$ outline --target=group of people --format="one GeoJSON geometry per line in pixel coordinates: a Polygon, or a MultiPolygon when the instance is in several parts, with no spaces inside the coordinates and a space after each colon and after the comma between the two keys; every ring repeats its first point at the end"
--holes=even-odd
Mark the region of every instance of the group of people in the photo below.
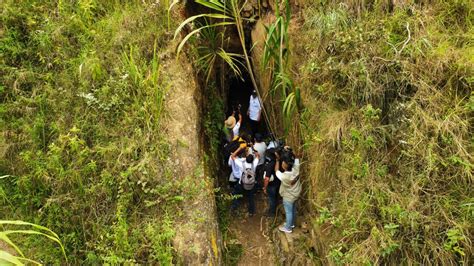
{"type": "Polygon", "coordinates": [[[265,214],[270,217],[274,217],[281,195],[286,218],[285,223],[279,227],[280,232],[291,233],[295,227],[296,209],[295,203],[301,192],[302,188],[299,176],[300,161],[289,146],[285,146],[282,141],[271,140],[268,144],[264,141],[263,133],[259,131],[261,127],[262,107],[257,92],[254,90],[250,98],[247,114],[249,119],[250,133],[240,132],[243,120],[239,105],[234,109],[232,115],[227,118],[224,129],[226,140],[224,148],[224,154],[231,171],[229,178],[229,182],[234,198],[230,209],[235,212],[242,198],[248,200],[248,210],[250,217],[256,213],[254,196],[259,189],[267,196],[269,207],[265,214]]]}

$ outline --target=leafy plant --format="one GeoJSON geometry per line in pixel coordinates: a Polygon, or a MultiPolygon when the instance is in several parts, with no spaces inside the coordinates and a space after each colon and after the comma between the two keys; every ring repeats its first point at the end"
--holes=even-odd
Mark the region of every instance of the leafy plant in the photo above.
{"type": "Polygon", "coordinates": [[[38,265],[42,265],[40,263],[31,259],[25,257],[25,255],[21,249],[11,240],[10,235],[14,234],[33,235],[38,235],[43,236],[57,243],[60,247],[63,254],[67,262],[67,258],[64,247],[60,240],[58,235],[49,229],[45,227],[35,224],[27,222],[22,221],[18,221],[0,220],[0,225],[4,227],[7,226],[28,226],[34,229],[19,229],[13,230],[5,229],[2,231],[0,231],[0,239],[13,248],[18,255],[12,254],[5,250],[0,250],[0,262],[4,262],[9,263],[16,265],[23,265],[25,264],[22,262],[33,263],[38,265]]]}
{"type": "MultiPolygon", "coordinates": [[[[205,53],[201,54],[197,62],[215,62],[218,55],[223,61],[227,63],[237,76],[241,75],[238,58],[244,59],[246,69],[249,75],[254,88],[261,99],[260,92],[255,78],[253,69],[246,45],[246,36],[244,28],[244,19],[241,15],[241,4],[239,0],[232,0],[228,1],[218,0],[196,0],[195,2],[208,8],[214,13],[201,14],[190,17],[181,23],[175,31],[174,38],[181,32],[186,25],[204,19],[211,22],[207,22],[203,24],[195,23],[198,27],[190,32],[182,39],[177,48],[178,58],[185,44],[189,41],[191,37],[205,30],[229,26],[237,29],[238,34],[243,53],[242,55],[226,52],[223,48],[223,33],[221,36],[222,39],[220,48],[208,49],[204,49],[205,53]],[[211,20],[217,20],[215,22],[211,20]]],[[[273,127],[269,122],[268,115],[265,108],[262,108],[263,115],[269,127],[273,127]]],[[[216,39],[214,34],[207,34],[211,41],[216,39]]],[[[206,67],[207,76],[211,74],[212,69],[206,67]]]]}

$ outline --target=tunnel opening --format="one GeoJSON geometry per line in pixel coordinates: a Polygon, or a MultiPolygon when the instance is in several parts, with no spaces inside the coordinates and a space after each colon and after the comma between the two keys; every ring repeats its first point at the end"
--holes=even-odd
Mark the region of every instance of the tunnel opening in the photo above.
{"type": "MultiPolygon", "coordinates": [[[[239,131],[250,136],[254,137],[255,133],[260,133],[264,138],[269,138],[269,130],[267,129],[267,125],[264,118],[263,120],[263,113],[258,125],[257,132],[252,132],[250,122],[250,118],[248,114],[251,96],[254,89],[248,72],[244,71],[242,77],[232,76],[228,78],[227,87],[227,97],[226,102],[227,106],[226,111],[226,117],[230,116],[240,107],[240,111],[243,117],[243,121],[241,127],[239,131]]],[[[236,119],[238,120],[238,116],[236,115],[236,119]]],[[[259,103],[263,106],[262,102],[259,103]]]]}
{"type": "MultiPolygon", "coordinates": [[[[245,135],[249,137],[248,141],[253,141],[252,135],[257,132],[261,134],[267,143],[271,139],[266,121],[262,112],[257,130],[252,132],[248,112],[251,97],[254,87],[251,76],[250,70],[246,68],[247,65],[243,58],[239,63],[241,75],[236,75],[229,66],[218,59],[214,66],[209,81],[199,72],[198,78],[202,92],[203,106],[202,136],[203,152],[207,158],[204,166],[208,175],[214,177],[216,216],[219,226],[219,248],[222,252],[219,260],[225,265],[235,265],[238,261],[241,266],[255,263],[249,259],[248,247],[253,246],[263,255],[260,260],[261,264],[268,265],[274,264],[275,258],[271,242],[262,235],[263,230],[269,230],[271,226],[261,224],[268,209],[268,200],[261,189],[254,196],[256,214],[250,217],[247,212],[247,199],[242,198],[238,208],[238,212],[231,215],[230,210],[233,199],[232,188],[228,182],[232,171],[228,164],[230,155],[224,156],[224,146],[227,142],[223,129],[225,120],[232,115],[239,105],[242,119],[239,135],[245,135]]],[[[250,57],[250,64],[252,64],[251,51],[253,46],[251,34],[254,24],[244,20],[245,48],[242,47],[237,28],[232,26],[217,29],[218,32],[224,34],[225,43],[219,43],[219,47],[230,53],[244,55],[244,48],[250,57]]],[[[188,17],[210,12],[193,1],[187,1],[184,15],[188,17]]],[[[237,122],[239,115],[234,115],[237,122]]],[[[261,98],[260,103],[263,109],[263,103],[261,98]]],[[[202,44],[209,44],[204,40],[202,44]]]]}

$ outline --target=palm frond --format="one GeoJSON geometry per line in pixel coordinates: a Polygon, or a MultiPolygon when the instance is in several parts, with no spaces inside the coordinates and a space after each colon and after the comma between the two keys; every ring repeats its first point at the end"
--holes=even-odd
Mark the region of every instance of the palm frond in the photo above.
{"type": "Polygon", "coordinates": [[[221,13],[225,14],[232,15],[231,11],[227,9],[227,8],[226,4],[221,2],[217,0],[196,0],[195,2],[202,5],[207,7],[215,11],[221,12],[221,13]]]}
{"type": "Polygon", "coordinates": [[[195,21],[199,18],[204,18],[202,17],[209,18],[220,19],[232,21],[234,20],[233,17],[221,14],[213,13],[209,13],[211,14],[201,14],[190,17],[181,23],[175,31],[174,35],[174,39],[176,39],[177,35],[181,32],[184,27],[188,24],[195,21]]]}
{"type": "Polygon", "coordinates": [[[179,55],[184,46],[187,42],[193,35],[198,33],[202,30],[206,28],[222,26],[231,25],[235,24],[232,22],[220,22],[214,24],[203,26],[191,32],[185,36],[178,46],[177,51],[177,57],[179,57],[179,55]]]}

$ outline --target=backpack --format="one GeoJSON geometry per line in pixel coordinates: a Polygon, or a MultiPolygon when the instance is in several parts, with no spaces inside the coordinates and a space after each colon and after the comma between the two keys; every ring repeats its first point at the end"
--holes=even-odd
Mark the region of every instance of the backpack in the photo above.
{"type": "Polygon", "coordinates": [[[229,143],[224,146],[224,158],[227,158],[240,147],[241,143],[242,144],[247,142],[240,137],[237,137],[229,143]]]}
{"type": "Polygon", "coordinates": [[[244,172],[243,173],[241,180],[242,185],[245,190],[252,190],[254,187],[256,181],[255,178],[255,171],[250,167],[251,168],[246,168],[244,172]]]}

